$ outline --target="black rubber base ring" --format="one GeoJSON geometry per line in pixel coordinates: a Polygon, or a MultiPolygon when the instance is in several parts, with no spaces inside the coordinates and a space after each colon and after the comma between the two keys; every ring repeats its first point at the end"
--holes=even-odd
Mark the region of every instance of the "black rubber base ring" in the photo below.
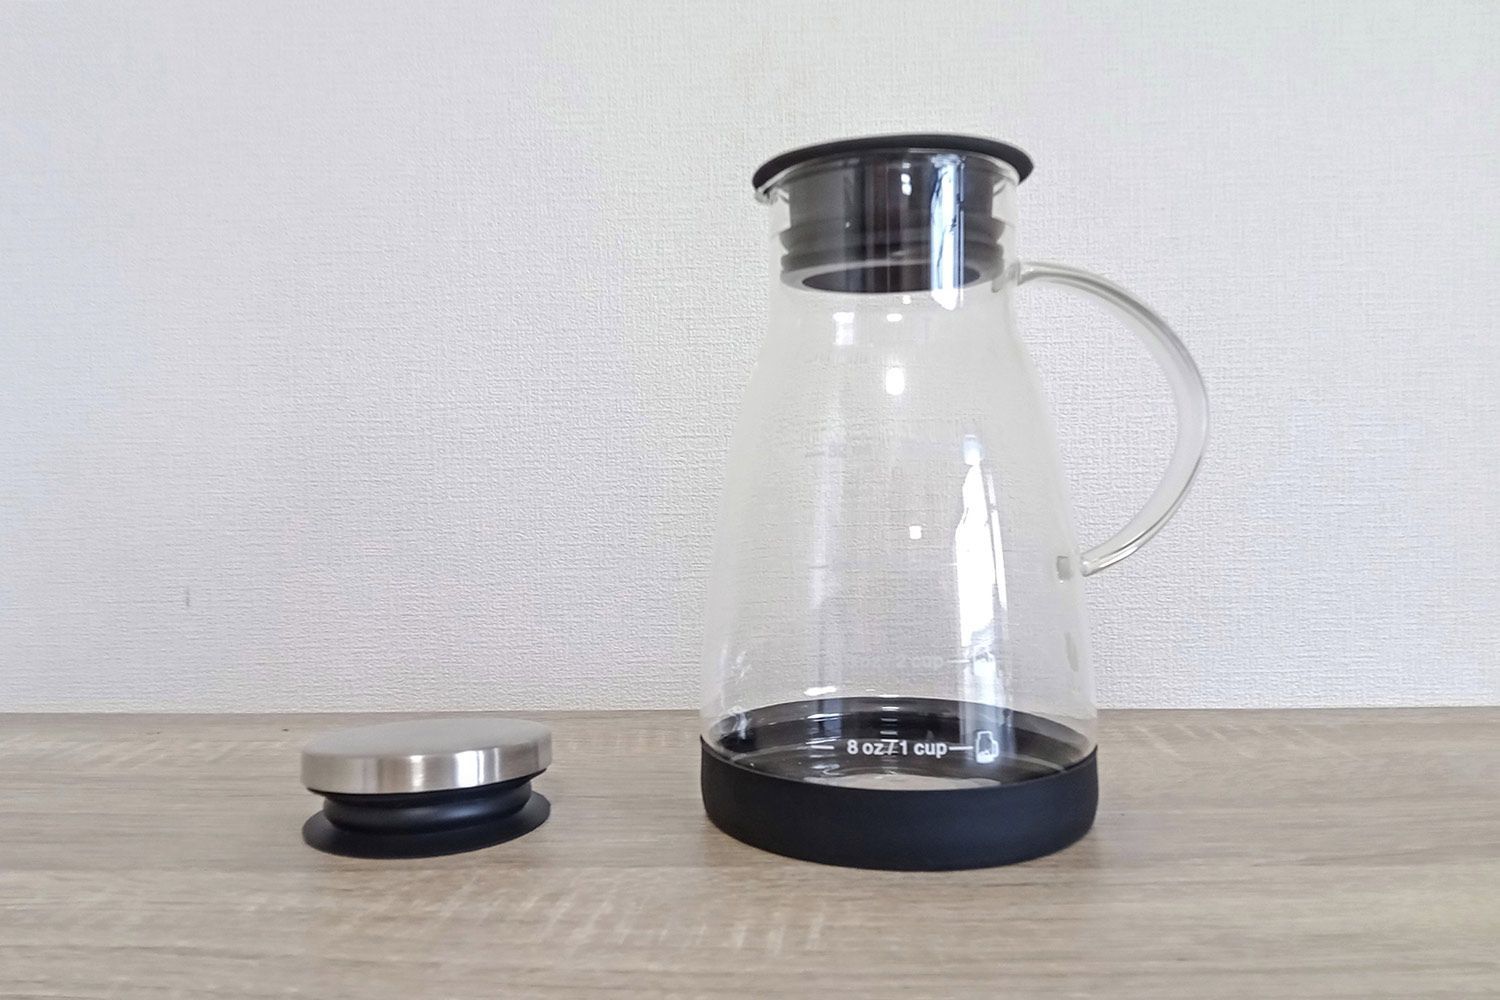
{"type": "Polygon", "coordinates": [[[539,793],[531,792],[521,807],[497,819],[463,825],[417,831],[380,832],[371,830],[354,830],[335,825],[324,811],[309,817],[302,829],[303,840],[310,846],[325,853],[358,858],[407,858],[432,857],[466,852],[492,846],[518,838],[542,825],[550,814],[550,801],[539,793]]]}
{"type": "Polygon", "coordinates": [[[760,772],[731,762],[702,743],[701,788],[707,815],[720,830],[747,844],[788,857],[838,866],[890,870],[943,870],[981,868],[1021,862],[1055,852],[1079,840],[1092,827],[1098,799],[1097,752],[1060,772],[1019,782],[981,787],[932,790],[873,789],[813,783],[760,772]]]}

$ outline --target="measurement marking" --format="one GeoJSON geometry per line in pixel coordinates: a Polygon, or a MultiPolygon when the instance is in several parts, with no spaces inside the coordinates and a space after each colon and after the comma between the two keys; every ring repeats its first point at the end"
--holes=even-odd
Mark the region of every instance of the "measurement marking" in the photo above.
{"type": "Polygon", "coordinates": [[[934,758],[942,758],[950,752],[950,746],[945,741],[915,740],[895,738],[880,738],[870,740],[850,739],[844,740],[844,752],[849,755],[858,756],[912,756],[934,758]]]}

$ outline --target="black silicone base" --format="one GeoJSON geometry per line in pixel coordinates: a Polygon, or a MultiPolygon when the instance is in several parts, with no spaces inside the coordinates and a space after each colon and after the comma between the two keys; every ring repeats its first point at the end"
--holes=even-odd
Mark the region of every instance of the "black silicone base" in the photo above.
{"type": "Polygon", "coordinates": [[[302,829],[303,840],[310,846],[330,854],[363,858],[405,858],[430,857],[471,851],[515,839],[543,825],[550,813],[550,801],[530,788],[531,777],[472,789],[410,794],[370,795],[327,794],[324,809],[307,820],[302,829]]]}
{"type": "Polygon", "coordinates": [[[755,847],[798,859],[850,867],[895,870],[938,870],[989,867],[1028,860],[1060,850],[1081,838],[1091,828],[1097,808],[1097,759],[1094,751],[1062,770],[1023,780],[970,787],[911,790],[865,788],[801,780],[735,763],[704,742],[701,755],[701,790],[708,817],[725,833],[755,847]]]}

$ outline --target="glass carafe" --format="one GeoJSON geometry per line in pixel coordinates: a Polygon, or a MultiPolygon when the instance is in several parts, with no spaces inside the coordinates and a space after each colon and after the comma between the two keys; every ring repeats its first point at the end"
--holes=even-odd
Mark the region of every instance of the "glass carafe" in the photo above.
{"type": "Polygon", "coordinates": [[[1172,516],[1194,476],[1206,444],[1206,400],[1198,371],[1180,341],[1149,308],[1106,280],[1060,265],[1019,262],[1014,255],[1015,192],[1032,163],[1013,146],[973,137],[922,135],[857,139],[800,149],[772,159],[757,172],[753,186],[772,212],[770,324],[732,442],[716,542],[705,628],[702,787],[709,817],[731,836],[778,853],[824,862],[878,868],[960,868],[1013,862],[1060,849],[1088,831],[1097,804],[1095,713],[1082,579],[1134,552],[1172,516]],[[1166,476],[1143,510],[1109,541],[1081,552],[1075,537],[1045,400],[1015,326],[1015,289],[1034,281],[1055,283],[1101,298],[1140,335],[1167,372],[1178,407],[1178,440],[1166,476]]]}

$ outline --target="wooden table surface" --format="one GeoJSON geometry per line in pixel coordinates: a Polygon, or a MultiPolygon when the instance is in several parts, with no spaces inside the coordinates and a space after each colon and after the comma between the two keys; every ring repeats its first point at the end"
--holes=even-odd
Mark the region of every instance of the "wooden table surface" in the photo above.
{"type": "Polygon", "coordinates": [[[707,824],[697,798],[695,718],[684,712],[534,714],[555,727],[555,765],[536,782],[555,804],[549,823],[521,840],[477,853],[423,861],[358,861],[320,855],[301,844],[298,827],[319,801],[298,786],[298,749],[313,732],[382,716],[0,716],[0,997],[250,998],[722,997],[1085,997],[1226,1000],[1500,997],[1500,709],[1282,712],[1112,712],[1101,719],[1101,811],[1093,833],[1061,854],[1009,868],[937,874],[852,871],[787,860],[734,843],[707,824]]]}

